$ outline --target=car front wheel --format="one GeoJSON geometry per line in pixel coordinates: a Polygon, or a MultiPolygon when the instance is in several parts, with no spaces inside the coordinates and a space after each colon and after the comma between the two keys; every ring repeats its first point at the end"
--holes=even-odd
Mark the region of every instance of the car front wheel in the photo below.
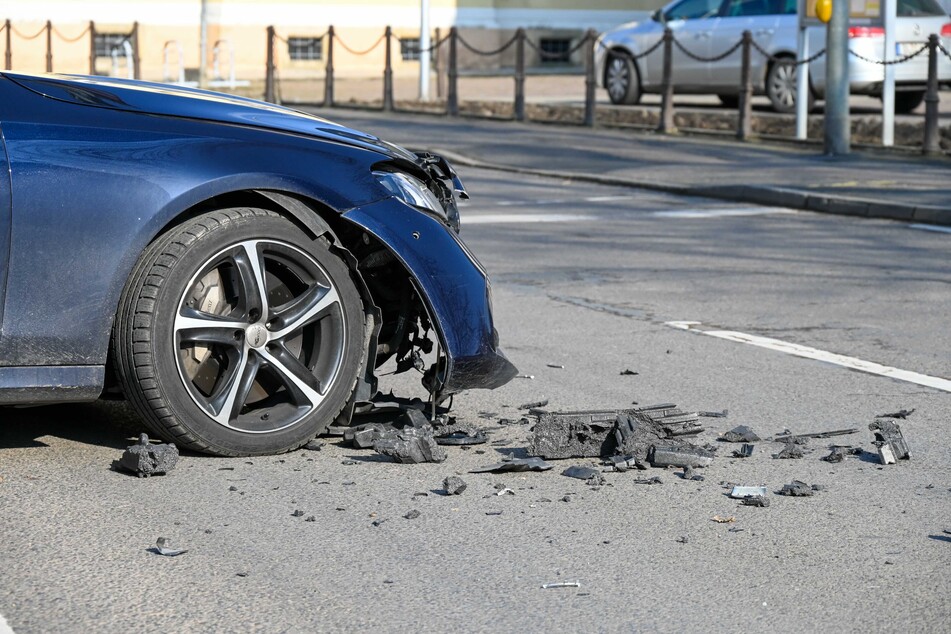
{"type": "MultiPolygon", "coordinates": [[[[794,64],[777,62],[772,64],[769,69],[766,80],[766,93],[774,110],[781,113],[792,113],[796,111],[797,88],[797,68],[794,64]]],[[[814,104],[814,98],[810,89],[809,94],[809,100],[807,109],[811,111],[814,104]]]]}
{"type": "Polygon", "coordinates": [[[326,429],[350,398],[364,358],[364,313],[361,299],[346,264],[333,253],[326,238],[313,239],[292,223],[272,211],[250,208],[234,208],[207,213],[171,230],[146,249],[124,290],[114,329],[113,352],[123,389],[154,434],[188,449],[219,455],[258,455],[293,450],[326,429]]]}
{"type": "Polygon", "coordinates": [[[612,53],[608,56],[605,74],[605,86],[612,103],[620,105],[630,105],[637,104],[641,97],[640,83],[637,69],[630,56],[622,53],[612,53]]]}

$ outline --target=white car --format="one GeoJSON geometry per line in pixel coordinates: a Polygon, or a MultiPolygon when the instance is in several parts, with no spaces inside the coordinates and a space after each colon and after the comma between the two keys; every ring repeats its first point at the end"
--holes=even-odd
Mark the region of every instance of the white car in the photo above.
{"type": "MultiPolygon", "coordinates": [[[[722,54],[740,41],[743,32],[749,29],[755,43],[774,58],[796,59],[797,48],[797,0],[676,0],[655,12],[648,20],[625,24],[602,34],[595,49],[597,78],[614,104],[636,104],[644,93],[658,93],[662,88],[663,47],[659,46],[643,57],[638,57],[656,45],[669,26],[677,43],[697,57],[710,58],[722,54]]],[[[726,106],[737,104],[741,72],[741,48],[721,60],[710,63],[693,59],[674,43],[672,64],[675,93],[717,94],[726,106]]],[[[936,0],[898,0],[895,58],[913,53],[926,44],[930,34],[938,34],[945,49],[951,47],[951,18],[936,0]]],[[[794,112],[796,93],[796,66],[776,63],[754,49],[750,55],[754,93],[768,96],[774,109],[780,112],[794,112]]],[[[928,56],[926,51],[895,67],[896,94],[895,107],[897,112],[910,112],[922,102],[926,88],[928,56]]],[[[882,65],[849,55],[850,89],[852,93],[881,96],[884,72],[882,65]]],[[[879,27],[858,26],[849,28],[850,50],[870,60],[884,60],[884,30],[879,27]]],[[[825,55],[809,64],[811,98],[822,98],[825,92],[825,55]]],[[[810,54],[815,54],[825,47],[826,27],[812,27],[807,30],[810,54]]],[[[938,76],[942,85],[951,82],[951,60],[939,51],[938,76]]]]}

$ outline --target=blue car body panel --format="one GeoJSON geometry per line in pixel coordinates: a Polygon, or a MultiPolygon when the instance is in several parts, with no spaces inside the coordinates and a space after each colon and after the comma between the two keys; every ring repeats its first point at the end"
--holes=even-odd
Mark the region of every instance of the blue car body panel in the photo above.
{"type": "Polygon", "coordinates": [[[0,281],[4,300],[0,320],[0,404],[17,380],[2,368],[33,366],[101,366],[106,363],[111,328],[121,291],[142,250],[183,212],[204,201],[236,191],[275,190],[317,203],[372,231],[407,266],[428,304],[448,358],[447,388],[493,387],[510,379],[516,372],[496,347],[484,275],[446,226],[390,197],[370,173],[380,162],[416,159],[409,151],[319,118],[259,102],[141,82],[48,76],[36,77],[4,73],[0,75],[0,121],[8,168],[0,178],[0,281]],[[463,371],[481,356],[496,371],[493,378],[463,371]],[[412,225],[426,226],[426,242],[408,241],[403,230],[412,225]]]}

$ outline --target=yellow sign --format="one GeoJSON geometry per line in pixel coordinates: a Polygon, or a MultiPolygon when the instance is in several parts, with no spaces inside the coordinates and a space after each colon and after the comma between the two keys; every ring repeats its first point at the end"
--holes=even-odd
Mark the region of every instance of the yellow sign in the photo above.
{"type": "Polygon", "coordinates": [[[813,11],[815,16],[823,23],[828,23],[831,18],[832,10],[832,0],[816,0],[813,4],[813,11]]]}
{"type": "MultiPolygon", "coordinates": [[[[850,16],[850,22],[855,21],[860,24],[866,24],[870,21],[877,22],[881,20],[881,0],[835,0],[849,2],[850,16]]],[[[805,0],[799,7],[805,6],[805,23],[827,23],[831,17],[832,5],[832,0],[805,0]]]]}

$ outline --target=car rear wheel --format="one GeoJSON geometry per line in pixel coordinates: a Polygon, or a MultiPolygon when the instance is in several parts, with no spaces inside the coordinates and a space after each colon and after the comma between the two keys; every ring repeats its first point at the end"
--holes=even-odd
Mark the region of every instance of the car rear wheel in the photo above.
{"type": "MultiPolygon", "coordinates": [[[[797,86],[797,68],[794,64],[777,62],[771,65],[767,74],[766,85],[766,93],[774,110],[781,113],[792,113],[796,111],[797,86]]],[[[811,111],[814,104],[814,98],[810,89],[807,110],[811,111]]]]}
{"type": "Polygon", "coordinates": [[[630,105],[637,104],[641,97],[640,82],[638,72],[633,61],[629,55],[618,52],[613,52],[608,55],[605,73],[605,86],[612,103],[620,105],[630,105]]]}
{"type": "Polygon", "coordinates": [[[894,104],[895,112],[901,114],[908,114],[915,110],[924,101],[925,95],[925,91],[902,91],[900,92],[895,92],[895,99],[894,104]]]}
{"type": "Polygon", "coordinates": [[[327,238],[312,239],[292,223],[274,212],[251,208],[233,208],[207,213],[171,230],[146,250],[133,272],[123,294],[113,336],[114,356],[124,391],[154,433],[185,448],[220,455],[259,455],[295,449],[324,430],[349,401],[364,358],[364,315],[362,301],[345,263],[332,252],[327,238]]]}

